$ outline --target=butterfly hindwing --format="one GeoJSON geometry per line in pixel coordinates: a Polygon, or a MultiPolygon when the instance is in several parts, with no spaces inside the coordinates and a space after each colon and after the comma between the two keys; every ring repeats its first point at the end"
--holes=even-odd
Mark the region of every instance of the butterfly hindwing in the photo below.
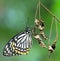
{"type": "Polygon", "coordinates": [[[24,54],[28,54],[30,48],[32,43],[31,37],[31,33],[28,29],[27,31],[25,31],[22,33],[20,33],[12,38],[6,45],[4,48],[3,55],[6,56],[21,55],[24,54]]]}

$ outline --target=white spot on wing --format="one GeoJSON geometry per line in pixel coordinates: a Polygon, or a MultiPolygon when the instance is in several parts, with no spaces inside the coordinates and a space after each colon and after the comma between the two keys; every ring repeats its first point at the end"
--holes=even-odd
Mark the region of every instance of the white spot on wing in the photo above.
{"type": "Polygon", "coordinates": [[[17,39],[18,38],[14,37],[15,41],[17,41],[17,39]]]}
{"type": "Polygon", "coordinates": [[[25,41],[27,40],[25,40],[27,36],[25,36],[21,41],[21,43],[25,41]]]}
{"type": "Polygon", "coordinates": [[[21,37],[18,41],[17,39],[17,43],[19,43],[23,37],[21,37]]]}
{"type": "Polygon", "coordinates": [[[25,41],[24,43],[24,50],[26,48],[25,41]]]}
{"type": "Polygon", "coordinates": [[[21,48],[23,48],[23,44],[21,44],[21,48]]]}
{"type": "Polygon", "coordinates": [[[18,38],[25,36],[27,34],[21,34],[18,38]]]}
{"type": "Polygon", "coordinates": [[[29,48],[29,47],[28,44],[29,46],[29,42],[28,38],[29,38],[27,34],[27,36],[26,45],[27,43],[26,47],[29,48]]]}

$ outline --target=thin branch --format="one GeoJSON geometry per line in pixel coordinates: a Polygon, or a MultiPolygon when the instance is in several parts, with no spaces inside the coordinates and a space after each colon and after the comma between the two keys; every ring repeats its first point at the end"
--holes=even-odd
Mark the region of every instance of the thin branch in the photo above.
{"type": "Polygon", "coordinates": [[[49,37],[48,46],[50,45],[50,41],[52,30],[53,23],[54,19],[54,18],[53,16],[51,24],[50,31],[49,37]]]}
{"type": "Polygon", "coordinates": [[[56,19],[55,19],[56,31],[56,42],[58,39],[58,30],[57,23],[56,19]]]}
{"type": "Polygon", "coordinates": [[[38,12],[39,4],[37,4],[36,12],[35,14],[35,18],[36,20],[37,12],[38,12]]]}
{"type": "Polygon", "coordinates": [[[41,16],[40,13],[41,15],[40,10],[40,0],[39,2],[39,19],[40,21],[41,16]]]}
{"type": "Polygon", "coordinates": [[[58,22],[60,22],[59,18],[50,11],[44,4],[40,2],[40,4],[44,9],[45,7],[45,10],[51,14],[51,15],[55,17],[58,22]]]}

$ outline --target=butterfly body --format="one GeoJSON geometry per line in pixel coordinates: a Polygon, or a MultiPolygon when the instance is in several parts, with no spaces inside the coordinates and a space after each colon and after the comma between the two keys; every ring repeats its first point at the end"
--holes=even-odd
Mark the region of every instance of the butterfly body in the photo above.
{"type": "Polygon", "coordinates": [[[4,48],[3,55],[6,56],[21,55],[24,54],[28,54],[30,47],[31,49],[32,42],[31,35],[31,31],[28,27],[26,30],[21,33],[18,34],[12,38],[11,39],[6,45],[4,48]]]}

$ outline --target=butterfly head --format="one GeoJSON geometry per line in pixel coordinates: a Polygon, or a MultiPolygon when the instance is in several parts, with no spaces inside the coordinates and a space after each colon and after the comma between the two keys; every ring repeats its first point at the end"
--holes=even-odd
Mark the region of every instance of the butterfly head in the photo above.
{"type": "Polygon", "coordinates": [[[31,33],[31,29],[28,27],[26,27],[25,31],[30,34],[31,33]]]}

